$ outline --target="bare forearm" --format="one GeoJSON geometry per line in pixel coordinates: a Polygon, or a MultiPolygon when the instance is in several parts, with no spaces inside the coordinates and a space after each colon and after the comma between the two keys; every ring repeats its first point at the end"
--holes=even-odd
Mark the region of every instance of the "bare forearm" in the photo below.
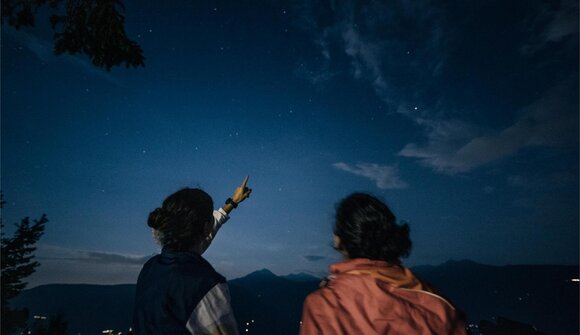
{"type": "Polygon", "coordinates": [[[227,204],[224,204],[221,208],[229,215],[234,208],[233,205],[229,204],[225,203],[227,204]]]}

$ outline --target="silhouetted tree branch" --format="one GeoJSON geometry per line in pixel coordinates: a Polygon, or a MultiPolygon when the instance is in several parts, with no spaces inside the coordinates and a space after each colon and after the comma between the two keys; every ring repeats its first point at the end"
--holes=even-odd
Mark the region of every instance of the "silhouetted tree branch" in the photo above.
{"type": "Polygon", "coordinates": [[[124,65],[135,68],[144,65],[143,50],[136,42],[128,38],[125,31],[125,18],[120,11],[124,12],[125,8],[120,0],[1,0],[2,10],[2,21],[18,29],[24,26],[34,26],[36,12],[40,7],[48,6],[51,11],[50,22],[54,31],[54,50],[57,55],[65,53],[87,55],[95,66],[102,67],[109,71],[114,66],[124,65]]]}
{"type": "MultiPolygon", "coordinates": [[[[2,321],[1,330],[2,334],[12,334],[16,329],[23,328],[28,318],[28,311],[24,309],[21,310],[10,308],[9,301],[19,294],[28,284],[23,280],[31,275],[40,264],[33,260],[36,243],[44,233],[44,228],[48,220],[44,213],[40,219],[31,224],[28,217],[22,219],[20,223],[16,225],[16,230],[13,237],[5,237],[4,229],[4,225],[0,218],[0,229],[1,261],[0,265],[1,271],[1,323],[2,321]]],[[[0,192],[0,208],[3,208],[5,202],[0,192]]]]}

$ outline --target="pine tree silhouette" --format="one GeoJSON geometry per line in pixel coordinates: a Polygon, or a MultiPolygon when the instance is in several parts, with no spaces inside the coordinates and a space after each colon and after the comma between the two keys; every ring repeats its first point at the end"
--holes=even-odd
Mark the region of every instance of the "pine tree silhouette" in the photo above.
{"type": "MultiPolygon", "coordinates": [[[[27,285],[25,279],[33,273],[40,263],[34,260],[35,245],[44,232],[45,224],[49,221],[44,213],[39,220],[35,219],[31,225],[28,217],[22,219],[20,223],[16,225],[16,230],[13,237],[5,237],[4,228],[4,223],[0,217],[1,271],[1,334],[12,334],[16,329],[24,328],[28,317],[28,311],[25,309],[14,309],[10,306],[9,301],[18,295],[27,285]]],[[[2,193],[0,193],[0,208],[3,208],[5,203],[2,193]]]]}

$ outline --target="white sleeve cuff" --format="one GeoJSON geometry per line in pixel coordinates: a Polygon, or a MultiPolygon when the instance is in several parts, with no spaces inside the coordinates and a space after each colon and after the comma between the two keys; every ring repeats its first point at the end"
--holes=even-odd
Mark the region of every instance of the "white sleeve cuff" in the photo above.
{"type": "Polygon", "coordinates": [[[229,215],[221,208],[217,209],[219,210],[214,210],[213,213],[214,221],[212,230],[208,236],[197,246],[196,251],[200,255],[204,253],[211,243],[215,237],[217,233],[223,224],[229,219],[229,215]]]}
{"type": "Polygon", "coordinates": [[[213,213],[215,221],[220,224],[220,225],[224,223],[229,219],[229,215],[222,209],[224,208],[220,208],[216,210],[215,209],[213,213]]]}

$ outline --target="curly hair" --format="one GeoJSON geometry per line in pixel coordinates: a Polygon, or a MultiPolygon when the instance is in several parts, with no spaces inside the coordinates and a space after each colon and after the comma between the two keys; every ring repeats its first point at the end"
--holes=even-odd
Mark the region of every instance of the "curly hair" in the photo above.
{"type": "Polygon", "coordinates": [[[185,188],[174,193],[165,199],[161,207],[156,209],[150,213],[147,222],[148,226],[154,229],[154,234],[159,243],[165,248],[182,251],[189,250],[205,238],[205,233],[207,225],[213,221],[213,200],[207,193],[200,189],[185,188]]]}
{"type": "Polygon", "coordinates": [[[409,237],[410,230],[407,223],[396,224],[396,218],[389,208],[380,200],[368,194],[362,193],[353,193],[341,201],[337,206],[334,233],[341,241],[341,248],[348,253],[349,258],[366,258],[376,260],[382,260],[390,262],[398,262],[402,257],[406,257],[410,254],[412,243],[409,237]]]}

